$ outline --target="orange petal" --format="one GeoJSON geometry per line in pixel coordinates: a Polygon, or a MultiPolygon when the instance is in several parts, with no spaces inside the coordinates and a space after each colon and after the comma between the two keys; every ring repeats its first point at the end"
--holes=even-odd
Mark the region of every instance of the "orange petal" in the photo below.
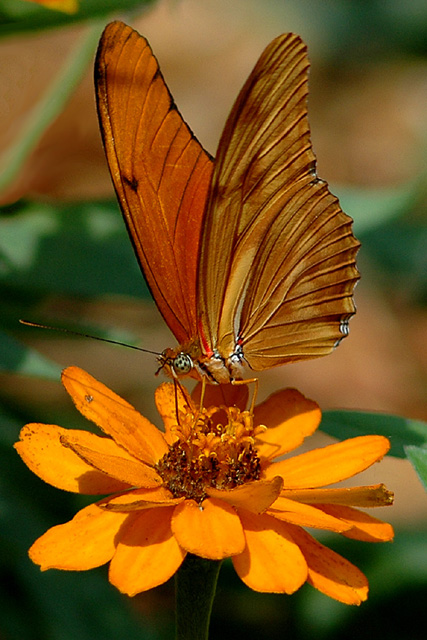
{"type": "Polygon", "coordinates": [[[368,581],[362,572],[348,561],[330,549],[321,544],[301,528],[293,527],[291,533],[301,549],[307,562],[308,568],[308,582],[317,589],[330,597],[346,604],[359,604],[367,599],[368,591],[368,581]]]}
{"type": "Polygon", "coordinates": [[[178,406],[178,411],[182,412],[190,410],[194,411],[196,410],[187,391],[182,385],[170,383],[163,383],[156,389],[155,396],[156,406],[164,424],[166,441],[170,443],[176,439],[173,434],[173,428],[176,428],[179,422],[176,414],[177,404],[178,406]]]}
{"type": "Polygon", "coordinates": [[[255,513],[260,513],[264,511],[276,500],[280,493],[283,482],[282,478],[277,477],[270,481],[255,481],[247,483],[230,490],[220,490],[213,488],[206,489],[210,497],[222,500],[235,507],[242,507],[255,513]]]}
{"type": "Polygon", "coordinates": [[[171,526],[171,518],[174,507],[166,508],[155,508],[140,512],[120,533],[120,540],[115,554],[110,564],[109,577],[110,582],[122,592],[130,596],[157,586],[167,581],[177,571],[187,553],[178,544],[172,533],[171,526]]]}
{"type": "Polygon", "coordinates": [[[155,489],[138,489],[126,492],[120,495],[108,499],[102,506],[108,510],[123,511],[131,511],[152,508],[156,506],[169,506],[178,504],[186,498],[173,498],[171,492],[164,487],[159,487],[155,489]]]}
{"type": "Polygon", "coordinates": [[[386,489],[385,485],[381,484],[376,485],[346,488],[328,489],[320,489],[290,490],[282,490],[281,496],[289,498],[296,501],[312,504],[336,504],[366,508],[391,505],[393,502],[393,493],[386,489]]]}
{"type": "Polygon", "coordinates": [[[256,515],[244,510],[239,510],[239,515],[245,532],[246,546],[244,552],[232,558],[235,569],[242,580],[252,589],[263,592],[286,593],[293,593],[307,580],[307,565],[301,552],[289,532],[288,525],[266,514],[256,515]]]}
{"type": "Polygon", "coordinates": [[[366,469],[385,455],[390,447],[389,441],[384,436],[372,436],[368,435],[350,439],[318,449],[313,450],[273,464],[264,470],[265,477],[269,478],[279,475],[283,477],[285,489],[302,488],[312,488],[335,483],[348,478],[366,469]]]}
{"type": "Polygon", "coordinates": [[[93,434],[82,431],[72,435],[67,434],[61,437],[61,442],[72,450],[84,461],[96,469],[131,486],[150,488],[160,485],[162,481],[156,470],[133,457],[109,438],[102,438],[93,434]]]}
{"type": "Polygon", "coordinates": [[[44,570],[52,568],[66,570],[86,570],[103,565],[112,558],[116,547],[115,540],[120,527],[130,514],[124,513],[109,513],[102,509],[96,504],[92,504],[78,512],[72,520],[64,524],[56,526],[50,529],[33,544],[29,551],[30,559],[44,570]]]}
{"type": "Polygon", "coordinates": [[[384,522],[356,509],[350,507],[334,505],[319,505],[319,509],[348,523],[352,528],[343,534],[349,538],[361,540],[368,542],[374,542],[389,541],[393,539],[394,533],[392,526],[388,523],[384,522]]]}
{"type": "Polygon", "coordinates": [[[262,458],[273,458],[279,456],[300,446],[304,439],[315,431],[321,422],[321,411],[316,403],[306,398],[296,389],[284,389],[273,394],[254,409],[254,425],[266,425],[268,429],[257,438],[256,443],[257,451],[262,458]]]}
{"type": "Polygon", "coordinates": [[[71,396],[77,408],[85,417],[93,422],[109,435],[121,446],[138,459],[152,465],[156,463],[168,450],[166,442],[161,432],[145,418],[135,410],[132,406],[86,372],[76,367],[69,367],[62,372],[62,381],[66,389],[71,396]]]}
{"type": "Polygon", "coordinates": [[[328,516],[324,511],[315,507],[294,501],[280,496],[268,511],[269,514],[283,521],[297,525],[306,527],[322,529],[334,531],[340,533],[351,528],[350,524],[342,521],[337,517],[328,516]]]}
{"type": "Polygon", "coordinates": [[[219,560],[242,552],[245,542],[243,531],[239,518],[235,510],[223,501],[212,498],[207,498],[200,507],[194,500],[187,500],[176,507],[172,520],[172,529],[180,545],[189,552],[207,559],[219,560]]]}
{"type": "Polygon", "coordinates": [[[129,486],[96,470],[84,461],[70,449],[65,447],[61,441],[62,437],[72,435],[78,436],[83,431],[64,429],[56,425],[34,424],[27,424],[20,432],[20,442],[15,444],[15,448],[27,466],[36,474],[46,482],[60,489],[87,494],[106,494],[121,491],[129,486]]]}

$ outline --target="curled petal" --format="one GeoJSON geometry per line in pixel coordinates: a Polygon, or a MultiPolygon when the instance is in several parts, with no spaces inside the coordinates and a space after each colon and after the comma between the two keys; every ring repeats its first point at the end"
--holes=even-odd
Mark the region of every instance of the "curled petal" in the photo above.
{"type": "Polygon", "coordinates": [[[172,520],[172,529],[180,545],[189,552],[206,559],[219,560],[242,552],[245,542],[242,526],[239,518],[235,510],[223,501],[208,497],[200,506],[194,500],[187,500],[176,507],[172,520]]]}
{"type": "Polygon", "coordinates": [[[246,543],[245,551],[231,559],[237,573],[245,584],[254,590],[262,592],[285,593],[293,593],[307,580],[307,566],[303,555],[289,532],[289,526],[266,514],[256,515],[239,508],[239,513],[245,533],[246,543]]]}
{"type": "Polygon", "coordinates": [[[378,485],[343,488],[329,489],[316,488],[318,489],[287,490],[282,490],[281,496],[289,498],[296,501],[312,504],[332,504],[352,506],[364,508],[369,508],[383,506],[388,506],[393,504],[393,493],[386,488],[384,484],[376,484],[378,485]]]}
{"type": "Polygon", "coordinates": [[[83,370],[76,367],[69,367],[62,372],[62,381],[67,391],[71,395],[76,407],[85,417],[93,422],[136,458],[145,462],[150,465],[155,464],[167,451],[167,445],[162,433],[144,417],[131,405],[83,370]]]}
{"type": "Polygon", "coordinates": [[[361,571],[344,558],[320,543],[302,529],[297,527],[292,527],[292,535],[303,553],[308,566],[308,582],[317,589],[330,597],[346,604],[353,604],[358,605],[367,599],[368,591],[368,581],[361,571]]]}
{"type": "Polygon", "coordinates": [[[83,460],[96,469],[106,474],[131,486],[150,488],[160,485],[162,481],[155,469],[134,458],[112,440],[107,438],[101,438],[92,434],[82,431],[81,434],[76,436],[68,434],[61,437],[61,441],[65,447],[69,447],[83,460]]]}
{"type": "Polygon", "coordinates": [[[122,525],[129,516],[127,513],[109,513],[102,509],[95,503],[78,512],[71,521],[51,528],[33,544],[29,551],[30,559],[44,570],[52,568],[66,570],[86,570],[103,565],[111,559],[116,549],[116,537],[122,525]]]}
{"type": "Polygon", "coordinates": [[[150,509],[157,506],[169,506],[178,504],[186,498],[173,498],[169,490],[164,487],[159,487],[155,489],[136,489],[108,499],[101,506],[107,510],[120,511],[132,511],[144,509],[150,509]]]}
{"type": "Polygon", "coordinates": [[[186,553],[179,545],[172,533],[171,526],[171,518],[174,507],[155,508],[136,514],[122,530],[116,552],[110,564],[109,575],[109,581],[122,592],[130,596],[152,588],[164,583],[176,572],[185,557],[186,553]]]}
{"type": "Polygon", "coordinates": [[[334,531],[340,533],[349,530],[352,525],[313,506],[297,502],[280,496],[268,511],[269,514],[283,521],[297,525],[307,527],[334,531]]]}
{"type": "MultiPolygon", "coordinates": [[[[55,425],[35,424],[28,424],[21,430],[19,442],[14,445],[17,451],[27,466],[44,481],[63,490],[93,495],[106,494],[124,490],[130,486],[95,469],[72,450],[64,446],[61,439],[65,437],[79,437],[85,431],[65,429],[55,425]]],[[[98,438],[92,434],[87,434],[88,437],[98,438]]]]}
{"type": "Polygon", "coordinates": [[[242,507],[255,513],[262,513],[276,500],[280,493],[283,483],[282,478],[277,477],[269,481],[255,481],[244,484],[230,490],[220,490],[213,488],[208,488],[207,492],[210,497],[222,500],[235,507],[242,507]]]}
{"type": "Polygon", "coordinates": [[[254,424],[268,426],[267,430],[258,437],[256,443],[257,450],[261,458],[274,458],[294,449],[301,445],[305,438],[313,433],[319,425],[321,420],[321,411],[316,403],[306,398],[296,389],[286,389],[274,393],[254,409],[254,424]]]}
{"type": "Polygon", "coordinates": [[[273,464],[266,468],[264,473],[265,477],[269,478],[279,475],[283,477],[285,489],[315,488],[335,483],[348,478],[363,471],[382,458],[388,452],[390,445],[388,439],[382,436],[360,436],[321,448],[313,450],[273,464]]]}
{"type": "Polygon", "coordinates": [[[392,526],[388,523],[375,518],[365,513],[351,507],[332,505],[319,505],[319,509],[346,522],[351,525],[351,529],[342,534],[349,538],[361,540],[368,542],[382,542],[392,540],[394,536],[394,532],[392,526]]]}

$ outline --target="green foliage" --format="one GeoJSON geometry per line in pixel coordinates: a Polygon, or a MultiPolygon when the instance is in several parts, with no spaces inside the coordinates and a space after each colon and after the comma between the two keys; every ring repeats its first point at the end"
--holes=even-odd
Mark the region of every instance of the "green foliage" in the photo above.
{"type": "Polygon", "coordinates": [[[391,445],[390,454],[397,457],[405,457],[406,446],[420,446],[427,443],[427,424],[421,421],[413,420],[398,416],[375,413],[352,411],[333,410],[324,412],[322,417],[321,430],[339,439],[372,434],[382,435],[390,439],[391,445]]]}
{"type": "Polygon", "coordinates": [[[25,32],[31,32],[42,29],[59,27],[92,19],[113,17],[114,13],[117,15],[127,11],[139,10],[152,3],[153,0],[115,0],[80,0],[78,13],[70,15],[59,11],[51,10],[39,5],[21,0],[2,0],[0,11],[0,37],[25,32]]]}

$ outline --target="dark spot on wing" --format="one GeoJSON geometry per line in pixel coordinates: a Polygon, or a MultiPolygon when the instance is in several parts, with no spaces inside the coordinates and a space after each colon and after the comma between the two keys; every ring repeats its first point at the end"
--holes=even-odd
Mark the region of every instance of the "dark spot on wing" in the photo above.
{"type": "Polygon", "coordinates": [[[137,192],[139,184],[139,182],[134,175],[130,180],[127,176],[123,176],[123,182],[127,184],[134,192],[137,192]]]}

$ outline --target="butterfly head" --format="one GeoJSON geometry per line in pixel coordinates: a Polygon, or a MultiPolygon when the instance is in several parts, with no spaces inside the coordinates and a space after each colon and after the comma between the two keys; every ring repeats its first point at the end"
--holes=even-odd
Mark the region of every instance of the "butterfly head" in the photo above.
{"type": "Polygon", "coordinates": [[[160,365],[156,375],[161,371],[170,377],[176,379],[187,376],[200,379],[194,360],[190,353],[188,351],[180,349],[172,349],[168,348],[162,352],[158,359],[160,365]]]}

